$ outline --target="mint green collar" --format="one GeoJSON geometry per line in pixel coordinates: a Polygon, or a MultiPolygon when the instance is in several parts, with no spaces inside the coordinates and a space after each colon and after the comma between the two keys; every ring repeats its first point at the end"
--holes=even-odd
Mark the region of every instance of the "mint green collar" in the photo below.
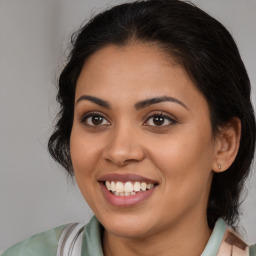
{"type": "Polygon", "coordinates": [[[224,221],[224,220],[219,218],[216,222],[212,233],[204,250],[201,256],[216,256],[224,236],[225,231],[227,227],[224,221]]]}
{"type": "MultiPolygon", "coordinates": [[[[94,216],[86,226],[84,233],[83,241],[82,246],[82,255],[95,256],[103,256],[103,254],[101,242],[101,230],[102,228],[95,216],[94,216]]],[[[221,219],[218,219],[208,242],[201,256],[216,256],[222,240],[227,226],[226,226],[225,222],[221,219]]]]}
{"type": "Polygon", "coordinates": [[[80,255],[95,256],[103,256],[103,254],[101,242],[101,229],[102,229],[100,224],[96,218],[97,217],[93,216],[89,223],[86,226],[84,232],[82,246],[82,254],[80,255]]]}

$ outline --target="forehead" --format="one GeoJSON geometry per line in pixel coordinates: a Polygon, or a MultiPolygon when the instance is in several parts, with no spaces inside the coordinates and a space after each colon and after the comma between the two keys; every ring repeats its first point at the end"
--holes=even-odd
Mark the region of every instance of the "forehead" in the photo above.
{"type": "Polygon", "coordinates": [[[129,102],[142,100],[149,97],[162,96],[167,96],[176,97],[183,101],[198,103],[203,103],[207,107],[207,103],[203,96],[198,90],[191,80],[182,66],[175,64],[174,60],[155,45],[146,45],[142,44],[132,44],[125,46],[120,46],[110,45],[99,50],[90,57],[84,65],[77,82],[76,98],[84,94],[105,98],[115,101],[129,102]]]}
{"type": "MultiPolygon", "coordinates": [[[[155,45],[146,45],[141,43],[139,44],[130,44],[126,46],[122,46],[110,45],[103,48],[99,50],[87,59],[84,65],[81,73],[78,80],[78,86],[81,80],[94,79],[96,83],[101,80],[109,81],[108,79],[116,80],[122,77],[132,81],[136,77],[136,83],[142,81],[146,79],[154,79],[157,77],[159,78],[163,73],[164,69],[170,69],[171,66],[175,67],[173,60],[165,54],[155,45]]],[[[119,85],[126,82],[126,80],[122,81],[119,81],[119,85]]]]}

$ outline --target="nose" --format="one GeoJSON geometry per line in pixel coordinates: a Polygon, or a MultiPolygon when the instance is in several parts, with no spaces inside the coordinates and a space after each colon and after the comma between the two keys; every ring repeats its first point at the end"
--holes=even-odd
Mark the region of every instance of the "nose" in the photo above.
{"type": "Polygon", "coordinates": [[[109,162],[117,166],[124,166],[132,162],[138,162],[142,161],[145,157],[145,154],[143,146],[139,141],[139,136],[137,132],[132,130],[125,127],[121,128],[116,128],[112,133],[110,137],[107,145],[104,149],[103,154],[104,159],[109,162]]]}

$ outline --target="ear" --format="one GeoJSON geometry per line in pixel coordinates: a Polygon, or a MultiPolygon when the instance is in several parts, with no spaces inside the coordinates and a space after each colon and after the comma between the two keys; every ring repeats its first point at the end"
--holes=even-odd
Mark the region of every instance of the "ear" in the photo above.
{"type": "Polygon", "coordinates": [[[218,133],[216,137],[215,158],[212,169],[215,172],[222,172],[228,169],[231,165],[235,159],[238,151],[239,150],[241,134],[241,121],[239,118],[235,117],[230,119],[227,123],[218,129],[218,133]]]}

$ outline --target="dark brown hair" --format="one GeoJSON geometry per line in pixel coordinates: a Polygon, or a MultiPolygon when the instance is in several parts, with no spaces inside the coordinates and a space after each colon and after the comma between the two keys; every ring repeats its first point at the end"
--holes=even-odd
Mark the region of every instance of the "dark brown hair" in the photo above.
{"type": "Polygon", "coordinates": [[[77,79],[84,63],[88,57],[103,47],[110,44],[119,45],[125,45],[134,40],[146,43],[155,43],[175,60],[184,67],[191,79],[207,100],[210,108],[212,129],[215,135],[219,128],[233,117],[238,117],[242,124],[242,131],[239,151],[234,162],[227,171],[220,173],[214,173],[209,199],[207,213],[209,226],[212,227],[219,216],[223,218],[232,226],[237,219],[239,214],[240,195],[253,158],[255,147],[255,120],[253,108],[250,99],[250,81],[236,45],[232,37],[222,24],[192,4],[176,0],[150,0],[146,1],[138,1],[120,5],[97,15],[72,36],[72,49],[67,63],[59,78],[57,99],[60,105],[60,110],[55,128],[49,140],[49,150],[54,159],[58,162],[72,175],[73,171],[70,156],[69,143],[73,120],[74,104],[74,99],[77,79]]]}

